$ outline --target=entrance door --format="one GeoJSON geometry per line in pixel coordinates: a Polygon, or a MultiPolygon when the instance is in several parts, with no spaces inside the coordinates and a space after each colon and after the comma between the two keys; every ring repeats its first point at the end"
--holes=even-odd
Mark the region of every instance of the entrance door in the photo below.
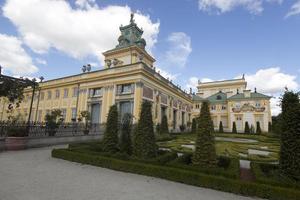
{"type": "Polygon", "coordinates": [[[101,104],[97,103],[96,104],[92,104],[91,107],[91,121],[93,124],[97,124],[100,123],[100,118],[101,108],[101,104]]]}
{"type": "Polygon", "coordinates": [[[236,123],[237,131],[239,132],[243,132],[243,126],[242,115],[237,115],[236,118],[236,123]]]}

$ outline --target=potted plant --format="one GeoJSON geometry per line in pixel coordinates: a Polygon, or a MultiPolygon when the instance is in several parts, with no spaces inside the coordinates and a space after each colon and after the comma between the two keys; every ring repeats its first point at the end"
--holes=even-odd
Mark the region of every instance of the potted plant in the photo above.
{"type": "Polygon", "coordinates": [[[57,129],[59,126],[63,121],[61,111],[62,110],[56,109],[52,111],[51,112],[50,114],[46,114],[45,118],[46,124],[46,132],[47,132],[49,136],[55,136],[57,129]]]}
{"type": "Polygon", "coordinates": [[[84,135],[88,135],[90,126],[91,115],[90,114],[88,111],[81,111],[80,116],[78,120],[78,121],[82,121],[83,118],[85,121],[85,127],[83,131],[84,133],[84,135]]]}

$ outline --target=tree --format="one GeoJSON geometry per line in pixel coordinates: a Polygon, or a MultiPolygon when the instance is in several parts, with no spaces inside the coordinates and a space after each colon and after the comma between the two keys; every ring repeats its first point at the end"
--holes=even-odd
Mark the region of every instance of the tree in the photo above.
{"type": "Polygon", "coordinates": [[[125,113],[122,120],[121,136],[120,141],[120,151],[125,153],[129,155],[133,154],[132,153],[132,144],[131,139],[132,121],[132,115],[128,113],[125,113]]]}
{"type": "Polygon", "coordinates": [[[146,159],[155,157],[157,154],[157,146],[155,142],[155,138],[153,128],[152,110],[152,106],[151,102],[147,101],[143,101],[141,111],[140,113],[140,117],[136,128],[134,132],[134,142],[133,140],[134,155],[140,158],[146,159]]]}
{"type": "Polygon", "coordinates": [[[54,109],[56,110],[52,110],[50,114],[46,114],[45,118],[46,126],[46,132],[47,132],[49,136],[54,136],[56,133],[57,129],[62,121],[63,121],[62,116],[62,111],[58,109],[54,109]]]}
{"type": "Polygon", "coordinates": [[[208,102],[203,102],[201,109],[199,121],[199,125],[197,129],[197,137],[195,147],[195,151],[192,158],[192,162],[194,165],[198,165],[202,167],[208,168],[217,166],[216,165],[216,154],[214,137],[212,133],[212,123],[208,102]]]}
{"type": "Polygon", "coordinates": [[[249,134],[250,134],[250,129],[248,121],[247,122],[246,120],[245,125],[244,133],[249,134]]]}
{"type": "Polygon", "coordinates": [[[280,159],[279,163],[280,165],[280,169],[281,173],[289,177],[295,178],[299,180],[300,178],[300,112],[299,93],[295,93],[291,91],[286,90],[282,98],[281,103],[282,112],[281,121],[282,121],[281,126],[282,131],[281,136],[281,142],[280,159]]]}
{"type": "Polygon", "coordinates": [[[192,126],[191,128],[192,130],[191,129],[192,133],[196,133],[197,126],[197,122],[196,118],[193,118],[192,121],[192,126]]]}
{"type": "Polygon", "coordinates": [[[222,121],[220,121],[219,128],[219,133],[224,133],[222,121]]]}
{"type": "Polygon", "coordinates": [[[168,122],[167,117],[165,114],[162,118],[160,129],[160,134],[169,134],[168,122]]]}
{"type": "Polygon", "coordinates": [[[89,111],[81,111],[80,116],[78,119],[78,121],[82,121],[82,119],[85,119],[85,125],[84,134],[88,134],[89,132],[89,126],[91,118],[91,115],[89,111]]]}
{"type": "Polygon", "coordinates": [[[237,133],[236,122],[233,122],[232,133],[237,133]]]}
{"type": "Polygon", "coordinates": [[[256,123],[256,132],[257,134],[261,134],[262,130],[261,132],[260,122],[258,120],[256,123]]]}
{"type": "Polygon", "coordinates": [[[272,123],[270,122],[268,122],[268,132],[271,133],[272,131],[272,123]]]}
{"type": "Polygon", "coordinates": [[[116,105],[112,105],[109,110],[106,126],[106,129],[104,133],[103,144],[103,150],[106,152],[111,152],[113,153],[117,151],[118,149],[118,114],[117,107],[116,105]]]}

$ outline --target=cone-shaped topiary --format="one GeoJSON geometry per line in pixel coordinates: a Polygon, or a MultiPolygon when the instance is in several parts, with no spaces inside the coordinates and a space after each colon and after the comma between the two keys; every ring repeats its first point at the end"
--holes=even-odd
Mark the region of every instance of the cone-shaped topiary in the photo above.
{"type": "Polygon", "coordinates": [[[193,118],[192,121],[192,125],[191,129],[192,133],[196,133],[197,126],[197,122],[196,118],[193,118]]]}
{"type": "Polygon", "coordinates": [[[271,133],[272,131],[272,123],[270,121],[268,124],[268,132],[271,133]]]}
{"type": "Polygon", "coordinates": [[[260,123],[258,120],[256,123],[256,132],[257,134],[261,134],[261,130],[260,123]]]}
{"type": "Polygon", "coordinates": [[[247,122],[246,120],[245,125],[244,133],[249,134],[250,134],[250,129],[248,121],[247,122]]]}
{"type": "Polygon", "coordinates": [[[168,123],[167,117],[165,114],[162,118],[160,129],[160,134],[169,134],[168,123]]]}
{"type": "Polygon", "coordinates": [[[212,133],[212,122],[209,109],[208,102],[203,102],[201,109],[199,121],[200,121],[199,125],[197,128],[197,137],[195,147],[196,147],[192,159],[193,164],[198,165],[205,168],[215,167],[216,165],[216,153],[215,146],[214,137],[212,133]]]}
{"type": "Polygon", "coordinates": [[[121,134],[120,141],[120,151],[125,153],[129,155],[133,154],[132,153],[132,144],[131,139],[132,121],[132,115],[128,113],[125,113],[122,120],[121,134]]]}
{"type": "Polygon", "coordinates": [[[219,133],[224,133],[222,121],[220,121],[219,128],[219,133]]]}
{"type": "Polygon", "coordinates": [[[282,129],[281,139],[280,161],[279,161],[281,173],[290,177],[300,180],[300,112],[299,97],[299,93],[295,93],[291,91],[286,90],[283,96],[281,103],[282,110],[281,119],[281,131],[282,129]]]}
{"type": "Polygon", "coordinates": [[[141,111],[140,116],[136,130],[134,132],[134,142],[133,140],[134,155],[140,158],[144,158],[145,159],[155,157],[157,154],[157,150],[158,148],[155,142],[155,139],[153,127],[152,110],[152,106],[151,102],[147,101],[142,102],[142,107],[141,111]]]}
{"type": "Polygon", "coordinates": [[[108,114],[106,126],[106,129],[104,133],[103,144],[103,151],[108,152],[114,152],[118,151],[118,114],[117,107],[118,106],[115,105],[111,106],[108,114]]]}
{"type": "Polygon", "coordinates": [[[233,121],[232,132],[233,133],[237,133],[236,123],[234,122],[233,121]]]}

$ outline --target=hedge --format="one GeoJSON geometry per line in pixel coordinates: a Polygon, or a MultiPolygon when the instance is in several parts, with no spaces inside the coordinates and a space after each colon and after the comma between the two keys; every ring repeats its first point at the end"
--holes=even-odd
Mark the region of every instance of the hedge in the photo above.
{"type": "Polygon", "coordinates": [[[240,181],[241,180],[230,179],[219,176],[208,175],[192,171],[170,167],[129,161],[112,158],[96,155],[76,152],[66,149],[54,149],[52,152],[52,157],[59,158],[84,164],[88,164],[102,167],[125,172],[129,172],[139,174],[161,178],[191,185],[204,187],[249,196],[255,196],[263,198],[267,198],[273,200],[296,200],[300,199],[300,191],[257,183],[240,181]]]}

